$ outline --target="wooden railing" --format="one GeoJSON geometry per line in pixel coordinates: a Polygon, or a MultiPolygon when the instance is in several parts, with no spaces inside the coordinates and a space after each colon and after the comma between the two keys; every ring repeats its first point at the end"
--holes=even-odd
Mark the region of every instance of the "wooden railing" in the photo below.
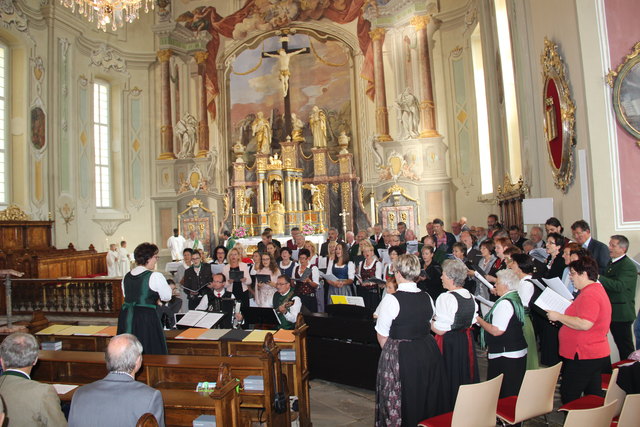
{"type": "Polygon", "coordinates": [[[29,314],[39,310],[46,314],[94,316],[99,317],[117,317],[123,302],[121,279],[92,279],[11,279],[7,282],[1,282],[2,291],[0,293],[0,313],[15,314],[29,314]],[[7,312],[7,295],[10,295],[11,303],[11,309],[7,312]],[[6,283],[10,283],[10,292],[8,292],[6,283]]]}

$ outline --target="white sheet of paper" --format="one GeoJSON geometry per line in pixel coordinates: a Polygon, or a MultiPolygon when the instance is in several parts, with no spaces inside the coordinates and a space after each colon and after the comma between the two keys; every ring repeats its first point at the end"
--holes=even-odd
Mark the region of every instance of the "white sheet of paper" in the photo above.
{"type": "Polygon", "coordinates": [[[320,275],[323,279],[328,280],[335,281],[340,280],[335,275],[328,273],[326,274],[321,272],[320,275]]]}
{"type": "Polygon", "coordinates": [[[225,264],[211,264],[212,275],[219,274],[223,272],[225,264]]]}
{"type": "Polygon", "coordinates": [[[358,306],[365,307],[364,301],[363,297],[355,296],[346,296],[347,301],[348,305],[354,305],[358,306]]]}
{"type": "Polygon", "coordinates": [[[388,253],[388,249],[378,249],[378,253],[380,257],[382,262],[386,265],[392,262],[391,261],[391,260],[388,253]]]}
{"type": "Polygon", "coordinates": [[[195,326],[208,312],[202,311],[190,310],[176,323],[177,325],[188,326],[195,326]]]}
{"type": "Polygon", "coordinates": [[[406,253],[410,254],[414,254],[418,252],[418,241],[408,241],[410,242],[406,242],[406,253]]]}
{"type": "Polygon", "coordinates": [[[545,287],[546,288],[539,280],[535,279],[531,279],[531,280],[540,290],[544,291],[545,287]]]}
{"type": "Polygon", "coordinates": [[[537,299],[535,302],[537,306],[546,311],[555,311],[564,314],[567,308],[571,305],[570,301],[560,295],[551,288],[547,287],[537,299]]]}
{"type": "Polygon", "coordinates": [[[562,280],[556,277],[549,279],[543,279],[546,284],[552,289],[567,300],[572,301],[574,297],[562,281],[562,280]]]}
{"type": "Polygon", "coordinates": [[[495,288],[494,287],[491,283],[486,280],[481,274],[476,271],[474,273],[475,278],[477,279],[488,288],[491,289],[495,288]]]}
{"type": "Polygon", "coordinates": [[[326,269],[327,267],[327,257],[319,257],[318,260],[318,268],[321,269],[326,269]]]}
{"type": "Polygon", "coordinates": [[[53,384],[54,389],[55,389],[57,394],[61,395],[65,394],[74,389],[78,387],[78,385],[66,384],[53,384]]]}
{"type": "Polygon", "coordinates": [[[474,297],[476,298],[475,299],[481,303],[489,307],[492,307],[494,304],[495,303],[479,295],[474,297]]]}
{"type": "Polygon", "coordinates": [[[225,313],[206,313],[201,320],[197,322],[194,326],[200,328],[210,329],[219,321],[224,317],[225,313]]]}

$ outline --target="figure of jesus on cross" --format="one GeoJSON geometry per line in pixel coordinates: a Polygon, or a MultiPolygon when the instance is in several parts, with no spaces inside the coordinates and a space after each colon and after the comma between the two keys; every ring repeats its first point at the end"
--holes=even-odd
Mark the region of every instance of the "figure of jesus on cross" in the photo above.
{"type": "Polygon", "coordinates": [[[283,97],[287,96],[289,88],[289,82],[290,72],[289,68],[290,58],[295,55],[303,53],[307,53],[308,48],[303,48],[296,50],[288,51],[283,48],[279,48],[276,54],[268,52],[264,52],[264,55],[268,57],[277,58],[279,62],[279,68],[280,70],[279,79],[281,83],[281,86],[283,97]]]}
{"type": "Polygon", "coordinates": [[[297,55],[310,53],[310,48],[303,48],[295,50],[290,50],[288,47],[288,32],[285,32],[283,36],[280,37],[281,46],[277,51],[263,52],[262,57],[278,58],[279,68],[279,79],[281,83],[281,89],[284,100],[284,115],[286,135],[291,135],[292,130],[291,107],[289,85],[289,80],[290,74],[289,65],[291,57],[297,55]]]}

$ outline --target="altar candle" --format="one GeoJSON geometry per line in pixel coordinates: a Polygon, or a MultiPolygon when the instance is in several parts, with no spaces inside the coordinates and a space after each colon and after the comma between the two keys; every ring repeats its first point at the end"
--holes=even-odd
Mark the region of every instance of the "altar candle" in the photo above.
{"type": "Polygon", "coordinates": [[[372,192],[370,194],[370,219],[372,223],[376,223],[377,221],[376,222],[375,212],[376,214],[375,207],[375,199],[373,190],[372,188],[372,192]]]}

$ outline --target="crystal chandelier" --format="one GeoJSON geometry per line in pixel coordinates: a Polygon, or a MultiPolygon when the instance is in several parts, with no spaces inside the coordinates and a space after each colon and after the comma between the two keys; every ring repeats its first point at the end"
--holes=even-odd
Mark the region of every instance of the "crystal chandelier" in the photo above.
{"type": "Polygon", "coordinates": [[[64,6],[71,9],[72,13],[77,9],[79,14],[83,15],[87,18],[89,22],[96,22],[99,29],[106,31],[107,26],[110,24],[113,31],[124,25],[124,22],[131,23],[139,18],[139,12],[144,1],[144,10],[147,14],[149,10],[149,4],[154,10],[154,0],[60,0],[60,3],[64,6]]]}

